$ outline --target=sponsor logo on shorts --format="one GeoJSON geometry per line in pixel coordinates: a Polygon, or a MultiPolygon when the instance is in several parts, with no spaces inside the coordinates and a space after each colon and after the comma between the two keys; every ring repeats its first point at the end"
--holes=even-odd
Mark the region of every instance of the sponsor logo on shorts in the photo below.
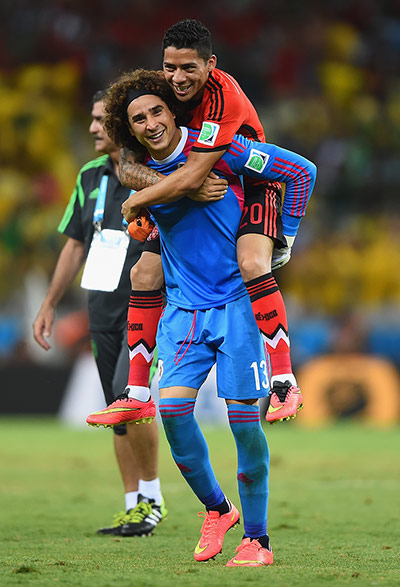
{"type": "Polygon", "coordinates": [[[277,316],[278,314],[276,310],[272,310],[271,312],[265,313],[258,312],[255,316],[256,318],[256,320],[261,320],[259,321],[265,320],[269,320],[277,316]]]}
{"type": "Polygon", "coordinates": [[[215,142],[220,129],[220,127],[218,124],[204,121],[198,138],[196,142],[209,146],[213,146],[215,142]]]}
{"type": "Polygon", "coordinates": [[[147,238],[147,241],[155,240],[155,239],[159,238],[159,233],[157,225],[156,224],[147,238]]]}
{"type": "Polygon", "coordinates": [[[143,329],[143,323],[132,323],[128,322],[127,325],[127,330],[130,331],[142,331],[143,329]]]}
{"type": "Polygon", "coordinates": [[[258,173],[262,173],[266,166],[269,159],[269,155],[263,152],[256,149],[251,149],[249,158],[244,166],[258,173]]]}

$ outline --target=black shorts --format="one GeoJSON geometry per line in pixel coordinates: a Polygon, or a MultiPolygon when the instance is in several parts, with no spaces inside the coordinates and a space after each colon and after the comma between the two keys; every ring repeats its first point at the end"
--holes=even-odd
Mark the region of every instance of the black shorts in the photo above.
{"type": "Polygon", "coordinates": [[[278,247],[287,246],[283,233],[281,217],[282,191],[280,184],[276,182],[264,182],[256,184],[245,183],[245,198],[243,211],[237,237],[247,234],[261,234],[272,238],[276,243],[278,247]]]}
{"type": "MultiPolygon", "coordinates": [[[[127,341],[127,330],[125,325],[122,330],[109,332],[101,331],[92,331],[91,334],[92,347],[104,394],[107,405],[111,404],[115,399],[119,395],[123,392],[127,384],[129,371],[129,357],[127,341]]],[[[126,434],[126,425],[122,425],[113,427],[114,433],[119,434],[126,434]]]]}
{"type": "Polygon", "coordinates": [[[152,232],[151,233],[146,240],[144,244],[143,251],[150,252],[160,255],[161,254],[160,239],[158,230],[157,225],[155,225],[152,232]]]}

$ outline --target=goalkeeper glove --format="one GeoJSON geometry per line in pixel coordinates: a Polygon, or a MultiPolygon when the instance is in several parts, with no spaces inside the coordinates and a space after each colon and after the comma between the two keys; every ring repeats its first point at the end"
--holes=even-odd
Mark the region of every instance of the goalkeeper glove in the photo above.
{"type": "Polygon", "coordinates": [[[275,246],[272,257],[271,269],[274,270],[278,269],[288,263],[291,257],[291,253],[292,247],[296,236],[290,236],[284,235],[288,246],[281,248],[276,248],[275,246]]]}
{"type": "Polygon", "coordinates": [[[144,242],[151,233],[154,227],[154,223],[151,219],[150,215],[146,209],[142,208],[139,213],[139,214],[133,221],[128,224],[128,230],[129,234],[132,238],[141,242],[144,242]]]}

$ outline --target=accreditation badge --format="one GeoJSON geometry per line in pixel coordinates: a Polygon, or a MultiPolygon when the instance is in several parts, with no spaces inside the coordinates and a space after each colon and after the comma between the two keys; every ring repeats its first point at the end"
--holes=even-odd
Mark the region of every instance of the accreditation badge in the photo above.
{"type": "Polygon", "coordinates": [[[95,231],[93,237],[87,258],[81,281],[81,287],[90,290],[96,290],[109,292],[114,291],[118,287],[126,257],[130,238],[124,231],[111,229],[104,229],[100,231],[95,231]]]}

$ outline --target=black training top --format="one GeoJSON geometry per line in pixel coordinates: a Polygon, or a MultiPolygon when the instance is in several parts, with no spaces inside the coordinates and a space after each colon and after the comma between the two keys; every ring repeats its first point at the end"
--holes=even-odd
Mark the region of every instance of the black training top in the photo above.
{"type": "MultiPolygon", "coordinates": [[[[59,226],[58,231],[85,244],[85,253],[88,254],[94,231],[93,215],[103,173],[108,175],[108,183],[102,228],[123,230],[121,208],[122,203],[129,197],[130,189],[122,186],[114,171],[112,160],[107,154],[85,164],[78,174],[76,185],[59,226]]],[[[142,243],[131,238],[118,288],[114,292],[89,291],[89,312],[90,330],[113,331],[121,329],[125,325],[131,287],[130,282],[130,268],[137,262],[143,247],[142,243]]]]}

